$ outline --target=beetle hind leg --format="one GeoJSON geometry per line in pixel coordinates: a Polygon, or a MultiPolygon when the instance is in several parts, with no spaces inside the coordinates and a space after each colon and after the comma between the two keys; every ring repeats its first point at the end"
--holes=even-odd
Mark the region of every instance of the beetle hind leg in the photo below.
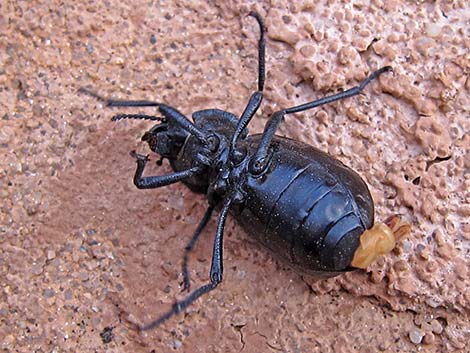
{"type": "Polygon", "coordinates": [[[226,199],[222,208],[220,216],[218,220],[216,234],[214,244],[210,275],[210,282],[196,289],[183,299],[175,302],[171,309],[150,323],[145,325],[139,326],[140,331],[148,330],[157,327],[175,315],[182,312],[190,305],[200,297],[214,289],[222,282],[223,266],[223,234],[225,223],[232,200],[230,199],[226,199]]]}
{"type": "Polygon", "coordinates": [[[183,291],[190,290],[190,278],[187,266],[189,258],[190,253],[194,247],[200,235],[209,221],[212,214],[214,208],[213,206],[209,206],[194,233],[192,237],[186,246],[183,258],[182,268],[183,280],[183,291]]]}
{"type": "Polygon", "coordinates": [[[139,326],[139,331],[144,331],[152,329],[159,326],[164,322],[171,318],[171,317],[180,313],[201,296],[207,293],[212,290],[216,287],[218,283],[216,284],[210,283],[200,287],[194,291],[184,299],[180,301],[175,302],[170,310],[155,320],[150,323],[145,325],[139,326]]]}

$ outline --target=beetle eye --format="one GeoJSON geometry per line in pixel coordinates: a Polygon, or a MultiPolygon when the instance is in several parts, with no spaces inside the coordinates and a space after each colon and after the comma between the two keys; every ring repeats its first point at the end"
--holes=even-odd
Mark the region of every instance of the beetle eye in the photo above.
{"type": "Polygon", "coordinates": [[[146,132],[144,134],[141,139],[143,141],[149,141],[153,138],[155,138],[157,134],[163,131],[167,131],[167,125],[166,123],[162,123],[154,126],[146,132]]]}
{"type": "Polygon", "coordinates": [[[155,151],[157,144],[157,136],[155,133],[151,133],[150,131],[148,132],[147,132],[142,136],[141,140],[147,142],[149,146],[149,148],[153,151],[155,151]]]}
{"type": "Polygon", "coordinates": [[[147,132],[141,137],[141,141],[149,141],[149,140],[151,136],[149,132],[147,132]]]}

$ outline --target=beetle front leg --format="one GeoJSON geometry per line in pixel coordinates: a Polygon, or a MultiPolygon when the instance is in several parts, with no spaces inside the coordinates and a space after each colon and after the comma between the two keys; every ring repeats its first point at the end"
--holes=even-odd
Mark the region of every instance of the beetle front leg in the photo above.
{"type": "Polygon", "coordinates": [[[255,18],[258,23],[260,30],[260,36],[258,42],[258,90],[252,94],[246,107],[237,125],[231,141],[230,150],[231,154],[234,152],[238,138],[246,128],[258,109],[263,98],[263,92],[266,73],[265,66],[265,45],[266,47],[265,38],[266,28],[263,20],[259,14],[255,12],[250,12],[249,15],[255,18]]]}
{"type": "Polygon", "coordinates": [[[131,156],[135,158],[137,162],[137,168],[134,177],[134,183],[137,188],[142,189],[150,189],[157,188],[169,185],[190,177],[200,172],[200,167],[194,167],[180,172],[176,172],[171,174],[159,176],[142,177],[143,172],[145,168],[146,164],[149,160],[148,155],[141,155],[132,150],[131,156]]]}
{"type": "Polygon", "coordinates": [[[386,66],[375,71],[357,86],[349,89],[340,93],[324,97],[317,100],[278,111],[273,114],[266,124],[259,144],[254,157],[250,163],[249,169],[250,173],[259,174],[263,172],[267,166],[269,150],[272,140],[285,115],[295,113],[301,112],[326,104],[347,98],[355,96],[361,93],[364,88],[374,80],[378,78],[381,74],[392,71],[392,67],[386,66]]]}

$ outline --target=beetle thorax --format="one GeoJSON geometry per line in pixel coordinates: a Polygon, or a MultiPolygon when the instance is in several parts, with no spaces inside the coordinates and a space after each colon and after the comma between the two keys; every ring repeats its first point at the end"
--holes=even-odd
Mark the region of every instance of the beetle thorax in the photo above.
{"type": "Polygon", "coordinates": [[[210,183],[208,191],[208,197],[212,198],[215,201],[226,198],[228,196],[234,200],[234,204],[241,204],[245,198],[244,186],[245,187],[247,178],[248,160],[246,157],[240,160],[234,161],[233,154],[230,157],[230,152],[228,148],[219,156],[218,162],[216,165],[213,176],[210,183]]]}

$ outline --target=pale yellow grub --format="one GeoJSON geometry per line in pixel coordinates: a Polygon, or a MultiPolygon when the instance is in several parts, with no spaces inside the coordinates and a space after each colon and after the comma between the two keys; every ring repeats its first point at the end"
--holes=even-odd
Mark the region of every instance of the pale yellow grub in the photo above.
{"type": "Polygon", "coordinates": [[[395,246],[395,235],[391,228],[382,223],[376,223],[373,227],[362,234],[360,238],[360,244],[351,263],[352,266],[358,268],[365,269],[381,255],[389,253],[395,246]]]}

